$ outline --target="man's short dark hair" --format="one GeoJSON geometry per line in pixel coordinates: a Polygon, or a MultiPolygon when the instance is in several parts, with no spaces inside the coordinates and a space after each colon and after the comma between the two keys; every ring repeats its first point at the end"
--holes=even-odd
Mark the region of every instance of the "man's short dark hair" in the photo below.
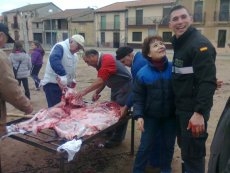
{"type": "Polygon", "coordinates": [[[186,9],[186,12],[187,10],[189,14],[189,11],[185,6],[181,5],[175,5],[177,6],[172,7],[169,13],[169,18],[171,14],[173,11],[174,11],[182,9],[186,9]]]}
{"type": "Polygon", "coordinates": [[[86,50],[84,54],[85,57],[87,57],[91,55],[99,55],[98,51],[94,49],[88,49],[90,50],[86,50]]]}

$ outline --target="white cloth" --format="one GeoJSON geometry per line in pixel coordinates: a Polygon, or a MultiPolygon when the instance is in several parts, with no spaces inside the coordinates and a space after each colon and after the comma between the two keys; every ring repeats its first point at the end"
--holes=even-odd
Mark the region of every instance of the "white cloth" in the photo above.
{"type": "Polygon", "coordinates": [[[64,76],[59,76],[60,80],[60,82],[63,86],[67,86],[67,76],[66,75],[64,76]]]}
{"type": "Polygon", "coordinates": [[[7,137],[11,135],[20,134],[18,133],[22,134],[26,134],[24,133],[28,132],[22,129],[18,129],[17,126],[16,126],[12,124],[13,125],[7,126],[6,127],[7,134],[1,137],[0,140],[2,140],[7,137]]]}
{"type": "Polygon", "coordinates": [[[67,142],[57,148],[58,153],[59,152],[64,152],[65,150],[68,154],[68,162],[72,160],[73,160],[74,157],[77,151],[78,152],[80,150],[82,142],[82,140],[80,139],[78,140],[74,139],[72,140],[67,142]]]}

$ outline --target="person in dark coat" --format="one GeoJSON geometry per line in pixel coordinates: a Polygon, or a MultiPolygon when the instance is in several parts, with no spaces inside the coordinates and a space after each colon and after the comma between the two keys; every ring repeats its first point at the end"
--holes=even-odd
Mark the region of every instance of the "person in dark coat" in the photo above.
{"type": "Polygon", "coordinates": [[[213,138],[210,150],[210,155],[208,169],[208,173],[230,173],[230,126],[230,96],[229,98],[224,109],[220,118],[216,129],[215,132],[214,138],[213,138]]]}
{"type": "Polygon", "coordinates": [[[175,95],[176,114],[177,122],[177,138],[181,151],[182,159],[184,162],[186,172],[191,173],[205,173],[205,162],[206,148],[205,144],[208,136],[207,129],[207,125],[213,103],[213,98],[217,85],[215,60],[216,58],[216,52],[215,48],[210,41],[195,28],[192,25],[192,17],[186,8],[180,4],[171,8],[170,15],[169,26],[174,33],[172,40],[172,44],[174,52],[173,58],[172,77],[173,90],[175,95]]]}

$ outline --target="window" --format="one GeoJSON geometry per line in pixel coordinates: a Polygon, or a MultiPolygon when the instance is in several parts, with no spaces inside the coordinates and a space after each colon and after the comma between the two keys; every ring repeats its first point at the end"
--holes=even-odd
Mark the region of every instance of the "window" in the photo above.
{"type": "Polygon", "coordinates": [[[18,29],[19,27],[17,15],[13,16],[13,24],[12,25],[13,29],[18,29]]]}
{"type": "Polygon", "coordinates": [[[139,41],[137,42],[142,41],[142,32],[133,32],[132,35],[132,41],[139,41]]]}
{"type": "Polygon", "coordinates": [[[226,43],[226,30],[219,30],[218,33],[218,42],[217,47],[220,48],[224,48],[226,43]]]}
{"type": "Polygon", "coordinates": [[[64,40],[68,38],[68,33],[62,33],[62,39],[64,40]]]}
{"type": "Polygon", "coordinates": [[[137,11],[136,9],[136,25],[142,25],[143,23],[143,10],[142,9],[138,9],[137,11]]]}
{"type": "Polygon", "coordinates": [[[194,17],[193,15],[194,22],[202,22],[203,20],[203,1],[196,1],[194,7],[194,17]]]}
{"type": "Polygon", "coordinates": [[[104,45],[105,43],[105,32],[101,32],[101,44],[104,45]]]}
{"type": "Polygon", "coordinates": [[[8,18],[5,14],[4,16],[4,22],[7,23],[8,23],[8,18]]]}
{"type": "Polygon", "coordinates": [[[85,33],[79,32],[78,34],[84,37],[85,39],[85,33]]]}
{"type": "Polygon", "coordinates": [[[163,40],[165,42],[170,42],[170,40],[172,36],[172,32],[163,32],[163,36],[162,34],[163,40]]]}
{"type": "Polygon", "coordinates": [[[42,34],[43,33],[33,33],[33,39],[41,43],[43,43],[42,34]]]}
{"type": "Polygon", "coordinates": [[[164,7],[163,10],[163,15],[162,24],[167,25],[168,25],[169,21],[169,13],[171,9],[171,7],[164,7]]]}
{"type": "Polygon", "coordinates": [[[14,37],[15,41],[18,41],[19,39],[19,33],[16,29],[14,32],[14,37]]]}
{"type": "Polygon", "coordinates": [[[115,48],[119,48],[120,42],[120,33],[118,32],[114,32],[113,35],[113,47],[115,48]]]}
{"type": "Polygon", "coordinates": [[[228,21],[229,19],[229,10],[230,6],[229,3],[230,5],[230,0],[220,0],[220,10],[219,17],[219,21],[228,21]]]}
{"type": "Polygon", "coordinates": [[[120,29],[120,16],[119,15],[115,15],[114,18],[114,29],[120,29]]]}
{"type": "Polygon", "coordinates": [[[106,29],[106,16],[101,16],[101,29],[104,30],[106,29]]]}

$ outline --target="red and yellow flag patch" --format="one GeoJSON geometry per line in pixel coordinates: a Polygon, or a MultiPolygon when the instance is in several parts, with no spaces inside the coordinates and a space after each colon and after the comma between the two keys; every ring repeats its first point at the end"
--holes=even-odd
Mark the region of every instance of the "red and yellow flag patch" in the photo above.
{"type": "Polygon", "coordinates": [[[209,50],[208,49],[208,47],[201,47],[200,50],[201,52],[209,50]]]}

